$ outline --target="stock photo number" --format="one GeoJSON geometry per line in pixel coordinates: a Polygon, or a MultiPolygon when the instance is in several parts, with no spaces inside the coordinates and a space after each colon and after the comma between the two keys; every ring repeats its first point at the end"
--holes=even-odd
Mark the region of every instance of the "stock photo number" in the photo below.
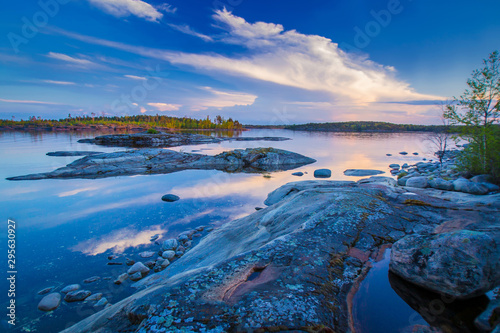
{"type": "Polygon", "coordinates": [[[7,227],[8,229],[8,239],[7,243],[8,247],[7,256],[7,274],[8,288],[7,295],[9,300],[7,308],[7,315],[9,324],[14,326],[16,318],[16,306],[15,302],[16,292],[16,273],[17,275],[16,266],[16,223],[14,220],[8,219],[7,227]]]}

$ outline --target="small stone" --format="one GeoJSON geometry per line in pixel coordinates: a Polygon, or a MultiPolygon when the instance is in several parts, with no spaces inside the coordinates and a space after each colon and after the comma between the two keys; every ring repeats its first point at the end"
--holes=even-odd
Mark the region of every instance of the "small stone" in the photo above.
{"type": "Polygon", "coordinates": [[[111,255],[107,257],[109,261],[110,260],[113,260],[118,258],[120,256],[115,255],[111,255]]]}
{"type": "Polygon", "coordinates": [[[202,237],[202,234],[198,233],[196,233],[192,236],[195,238],[200,237],[202,237]]]}
{"type": "Polygon", "coordinates": [[[127,279],[128,279],[128,274],[126,273],[124,273],[119,276],[118,277],[114,282],[114,284],[120,285],[121,284],[127,279]]]}
{"type": "Polygon", "coordinates": [[[153,242],[159,238],[159,236],[160,235],[156,234],[152,236],[151,235],[150,241],[153,242]]]}
{"type": "Polygon", "coordinates": [[[214,228],[212,227],[208,227],[204,230],[207,232],[210,232],[214,230],[214,228]]]}
{"type": "Polygon", "coordinates": [[[133,273],[134,274],[137,272],[139,272],[145,276],[146,275],[149,273],[150,269],[147,267],[141,262],[138,262],[131,266],[127,272],[129,275],[130,277],[133,273]]]}
{"type": "Polygon", "coordinates": [[[300,177],[304,175],[304,173],[302,172],[296,172],[292,173],[293,176],[297,176],[300,177]]]}
{"type": "Polygon", "coordinates": [[[403,151],[398,153],[401,155],[407,155],[409,154],[405,151],[403,151]]]}
{"type": "Polygon", "coordinates": [[[261,207],[255,207],[255,210],[258,211],[264,209],[261,207]]]}
{"type": "Polygon", "coordinates": [[[172,260],[175,256],[175,251],[169,250],[168,251],[164,251],[162,254],[162,257],[165,259],[172,260]]]}
{"type": "Polygon", "coordinates": [[[155,254],[155,252],[151,251],[145,251],[140,253],[139,252],[139,256],[142,258],[150,258],[154,256],[155,254]]]}
{"type": "Polygon", "coordinates": [[[314,177],[317,178],[330,178],[331,176],[331,170],[329,169],[318,169],[314,171],[314,177]]]}
{"type": "Polygon", "coordinates": [[[75,291],[81,288],[82,287],[78,284],[71,284],[62,289],[61,292],[65,294],[70,292],[75,291]]]}
{"type": "Polygon", "coordinates": [[[76,302],[85,300],[85,299],[91,295],[91,292],[87,290],[76,290],[78,291],[73,291],[69,292],[65,295],[64,300],[69,303],[70,302],[76,302]]]}
{"type": "Polygon", "coordinates": [[[176,251],[176,257],[180,257],[185,253],[183,251],[176,251]]]}
{"type": "Polygon", "coordinates": [[[398,164],[393,163],[395,164],[391,164],[390,163],[389,168],[394,169],[400,169],[400,165],[398,164]]]}
{"type": "Polygon", "coordinates": [[[179,200],[181,198],[177,196],[172,194],[167,194],[163,196],[162,197],[161,199],[166,202],[174,202],[179,200]]]}
{"type": "Polygon", "coordinates": [[[186,234],[182,234],[178,236],[178,241],[183,243],[189,240],[189,238],[186,234]]]}
{"type": "Polygon", "coordinates": [[[152,268],[155,266],[155,261],[150,260],[150,261],[145,262],[144,265],[149,268],[151,269],[152,268]]]}
{"type": "Polygon", "coordinates": [[[419,155],[419,153],[417,152],[413,152],[413,155],[419,155]]]}
{"type": "Polygon", "coordinates": [[[204,226],[199,226],[195,228],[196,231],[201,232],[204,230],[204,226]]]}
{"type": "Polygon", "coordinates": [[[126,264],[127,266],[131,266],[135,264],[135,261],[131,259],[127,259],[126,264]]]}
{"type": "Polygon", "coordinates": [[[101,278],[98,276],[95,276],[88,278],[83,281],[83,282],[89,284],[87,283],[92,283],[100,280],[101,278]]]}
{"type": "Polygon", "coordinates": [[[97,294],[93,294],[86,298],[85,301],[99,301],[103,296],[103,294],[101,293],[95,293],[97,294]]]}
{"type": "Polygon", "coordinates": [[[53,286],[49,287],[48,287],[41,290],[36,294],[40,295],[44,295],[47,294],[52,291],[55,287],[53,286]]]}
{"type": "Polygon", "coordinates": [[[108,301],[106,297],[101,298],[94,306],[97,307],[106,306],[104,305],[108,304],[108,301]]]}
{"type": "Polygon", "coordinates": [[[38,309],[45,312],[54,310],[55,309],[60,305],[61,299],[61,294],[57,293],[51,293],[42,298],[38,305],[38,309]]]}
{"type": "Polygon", "coordinates": [[[136,272],[130,275],[129,276],[130,280],[134,281],[134,282],[139,280],[142,279],[143,276],[142,276],[141,272],[136,272]]]}
{"type": "Polygon", "coordinates": [[[123,265],[123,263],[119,262],[108,262],[107,265],[123,265]]]}

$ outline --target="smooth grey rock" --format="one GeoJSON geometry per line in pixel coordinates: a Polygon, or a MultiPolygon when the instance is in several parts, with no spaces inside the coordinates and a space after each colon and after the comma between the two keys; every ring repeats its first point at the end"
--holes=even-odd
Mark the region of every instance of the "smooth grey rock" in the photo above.
{"type": "Polygon", "coordinates": [[[162,257],[165,259],[172,260],[175,256],[175,251],[171,250],[167,250],[162,253],[162,257]]]}
{"type": "Polygon", "coordinates": [[[173,251],[174,249],[175,251],[178,246],[178,242],[176,239],[172,238],[173,239],[168,239],[164,241],[162,245],[162,250],[164,251],[171,250],[173,251]]]}
{"type": "Polygon", "coordinates": [[[459,178],[453,182],[455,192],[456,191],[478,195],[483,195],[488,193],[489,191],[488,187],[485,186],[480,183],[475,183],[463,178],[459,178]]]}
{"type": "Polygon", "coordinates": [[[78,284],[72,284],[70,285],[69,285],[62,289],[61,292],[62,293],[66,294],[66,293],[74,291],[79,289],[82,287],[78,284]]]}
{"type": "Polygon", "coordinates": [[[396,180],[390,177],[380,176],[371,176],[373,177],[365,178],[361,179],[356,182],[359,184],[382,184],[387,185],[391,187],[395,187],[397,184],[396,180]]]}
{"type": "Polygon", "coordinates": [[[489,235],[483,232],[464,230],[434,235],[411,235],[405,237],[394,244],[391,251],[390,270],[404,279],[420,286],[438,293],[444,293],[459,298],[469,298],[481,295],[500,284],[500,233],[498,229],[489,235]]]}
{"type": "Polygon", "coordinates": [[[349,176],[357,176],[359,177],[376,175],[386,173],[383,171],[378,170],[362,169],[348,169],[344,171],[344,175],[349,176]]]}
{"type": "Polygon", "coordinates": [[[327,188],[331,188],[333,186],[337,186],[341,187],[346,186],[354,186],[355,182],[351,181],[329,181],[312,180],[308,181],[293,182],[288,183],[280,187],[272,192],[268,194],[267,198],[264,202],[265,205],[270,206],[282,200],[286,197],[302,191],[308,188],[313,188],[318,189],[323,187],[327,188]]]}
{"type": "Polygon", "coordinates": [[[331,177],[331,170],[327,169],[318,169],[314,171],[314,177],[317,178],[327,178],[331,177]]]}
{"type": "Polygon", "coordinates": [[[174,202],[179,200],[180,198],[179,196],[172,194],[167,194],[161,197],[162,201],[169,202],[174,202]]]}
{"type": "Polygon", "coordinates": [[[293,176],[297,176],[300,177],[304,175],[304,173],[302,172],[296,172],[292,173],[293,176]]]}
{"type": "Polygon", "coordinates": [[[430,180],[429,181],[429,186],[432,188],[441,190],[452,191],[454,188],[454,186],[452,182],[444,180],[441,178],[435,178],[430,180]]]}
{"type": "Polygon", "coordinates": [[[114,284],[120,285],[121,284],[126,280],[128,279],[128,274],[126,273],[122,273],[124,274],[119,275],[117,279],[114,282],[114,284]]]}
{"type": "Polygon", "coordinates": [[[391,169],[400,169],[400,165],[398,164],[392,163],[394,164],[390,164],[389,167],[391,169]]]}
{"type": "Polygon", "coordinates": [[[61,294],[57,293],[52,293],[43,297],[41,301],[39,302],[38,307],[39,310],[46,312],[54,310],[60,305],[61,301],[61,294]]]}
{"type": "Polygon", "coordinates": [[[404,163],[401,168],[405,169],[409,168],[409,165],[406,163],[404,163]]]}
{"type": "Polygon", "coordinates": [[[406,184],[408,180],[409,179],[413,177],[412,175],[408,175],[398,178],[397,183],[400,186],[406,186],[406,184]]]}
{"type": "Polygon", "coordinates": [[[183,243],[189,240],[189,236],[188,238],[187,234],[180,234],[177,239],[178,239],[179,242],[183,243]]]}
{"type": "Polygon", "coordinates": [[[426,188],[428,186],[428,182],[427,177],[423,176],[418,176],[420,177],[412,177],[407,180],[405,186],[412,187],[422,188],[426,188]]]}
{"type": "Polygon", "coordinates": [[[55,287],[56,286],[50,286],[52,287],[48,287],[43,289],[37,292],[39,293],[36,294],[40,295],[44,295],[47,294],[52,291],[55,287]]]}
{"type": "Polygon", "coordinates": [[[139,272],[144,275],[146,275],[149,273],[150,269],[147,267],[141,262],[137,262],[132,266],[131,266],[127,272],[129,276],[129,277],[137,272],[139,272]]]}
{"type": "Polygon", "coordinates": [[[86,156],[52,172],[42,173],[16,177],[9,177],[8,180],[29,180],[59,178],[90,178],[90,179],[143,174],[166,174],[186,170],[216,170],[228,172],[258,173],[291,170],[315,162],[315,160],[296,153],[274,148],[249,148],[244,150],[240,149],[224,152],[214,156],[186,153],[165,149],[140,149],[101,154],[93,156],[86,156]]]}
{"type": "Polygon", "coordinates": [[[91,292],[87,290],[75,290],[77,291],[72,291],[67,293],[64,298],[65,301],[69,303],[72,302],[76,302],[85,300],[85,299],[91,295],[91,292]]]}

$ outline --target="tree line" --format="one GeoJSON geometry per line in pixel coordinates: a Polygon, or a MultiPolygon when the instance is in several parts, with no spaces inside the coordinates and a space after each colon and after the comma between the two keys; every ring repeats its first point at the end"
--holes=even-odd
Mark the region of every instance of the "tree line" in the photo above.
{"type": "Polygon", "coordinates": [[[212,119],[208,116],[203,119],[196,119],[188,117],[174,117],[159,115],[104,116],[97,116],[93,114],[90,116],[78,116],[72,117],[70,113],[67,117],[59,120],[45,119],[33,116],[26,120],[0,120],[0,126],[7,127],[61,127],[102,125],[107,126],[133,126],[151,128],[157,127],[159,128],[182,129],[216,129],[241,130],[243,126],[240,122],[231,118],[226,119],[219,115],[212,119]]]}

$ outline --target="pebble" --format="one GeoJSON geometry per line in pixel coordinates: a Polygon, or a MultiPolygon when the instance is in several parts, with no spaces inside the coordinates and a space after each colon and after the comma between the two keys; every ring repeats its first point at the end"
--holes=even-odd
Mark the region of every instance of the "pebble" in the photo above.
{"type": "Polygon", "coordinates": [[[174,202],[179,200],[181,198],[173,194],[167,194],[163,196],[162,196],[161,200],[165,201],[166,202],[174,202]]]}
{"type": "Polygon", "coordinates": [[[68,293],[74,291],[75,291],[81,288],[82,287],[78,284],[72,284],[67,286],[61,290],[61,293],[68,293]]]}

